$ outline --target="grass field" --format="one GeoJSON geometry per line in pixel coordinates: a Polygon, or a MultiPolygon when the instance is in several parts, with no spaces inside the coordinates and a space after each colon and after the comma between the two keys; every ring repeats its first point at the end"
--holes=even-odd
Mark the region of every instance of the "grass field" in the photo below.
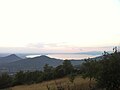
{"type": "MultiPolygon", "coordinates": [[[[9,89],[12,90],[58,90],[57,87],[60,87],[65,88],[60,90],[89,90],[89,80],[88,79],[84,79],[80,77],[76,77],[75,81],[74,79],[74,84],[71,83],[67,77],[65,78],[59,79],[43,82],[38,84],[26,85],[16,86],[9,89]]],[[[94,79],[93,81],[92,79],[92,85],[96,84],[95,83],[94,79]]]]}

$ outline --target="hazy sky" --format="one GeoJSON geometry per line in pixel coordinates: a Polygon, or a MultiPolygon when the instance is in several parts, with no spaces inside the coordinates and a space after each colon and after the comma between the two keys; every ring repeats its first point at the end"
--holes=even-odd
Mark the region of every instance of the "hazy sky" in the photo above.
{"type": "Polygon", "coordinates": [[[74,52],[83,51],[82,47],[103,47],[119,45],[120,43],[120,0],[0,0],[0,52],[54,52],[74,52]]]}

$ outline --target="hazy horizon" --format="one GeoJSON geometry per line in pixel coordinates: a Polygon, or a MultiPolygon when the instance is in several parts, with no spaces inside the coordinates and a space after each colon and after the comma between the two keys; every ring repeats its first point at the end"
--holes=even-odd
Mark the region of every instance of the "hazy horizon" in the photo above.
{"type": "Polygon", "coordinates": [[[72,53],[76,52],[97,51],[112,51],[113,46],[119,46],[120,44],[120,1],[118,0],[59,0],[61,1],[55,0],[41,0],[43,1],[35,0],[19,0],[21,1],[15,0],[1,0],[0,3],[0,53],[72,53]]]}
{"type": "MultiPolygon", "coordinates": [[[[63,53],[77,53],[92,52],[102,52],[106,51],[109,52],[110,50],[110,52],[114,50],[112,49],[116,46],[110,46],[106,47],[77,47],[75,48],[74,46],[75,50],[74,48],[72,52],[72,49],[69,48],[64,50],[56,50],[56,51],[51,49],[49,50],[50,49],[46,50],[40,50],[36,48],[36,49],[28,47],[27,48],[25,47],[0,47],[0,53],[3,54],[1,53],[6,54],[40,54],[44,53],[42,54],[46,53],[50,53],[48,54],[52,53],[50,54],[55,53],[60,53],[58,54],[63,53]]],[[[119,45],[118,48],[119,49],[120,49],[119,45]]]]}

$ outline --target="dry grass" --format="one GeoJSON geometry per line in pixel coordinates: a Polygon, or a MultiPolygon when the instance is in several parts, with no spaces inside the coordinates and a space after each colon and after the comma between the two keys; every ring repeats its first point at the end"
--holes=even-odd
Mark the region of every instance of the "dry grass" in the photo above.
{"type": "MultiPolygon", "coordinates": [[[[57,90],[57,86],[61,86],[64,87],[64,90],[68,90],[68,88],[72,88],[69,90],[89,90],[89,80],[88,79],[84,79],[80,77],[76,77],[75,82],[74,80],[74,84],[70,83],[68,78],[67,77],[65,78],[54,80],[43,82],[38,84],[26,85],[16,86],[9,89],[14,90],[48,90],[47,87],[47,85],[50,89],[51,90],[57,90]]],[[[95,83],[94,79],[93,81],[92,79],[92,85],[96,84],[95,83]]]]}

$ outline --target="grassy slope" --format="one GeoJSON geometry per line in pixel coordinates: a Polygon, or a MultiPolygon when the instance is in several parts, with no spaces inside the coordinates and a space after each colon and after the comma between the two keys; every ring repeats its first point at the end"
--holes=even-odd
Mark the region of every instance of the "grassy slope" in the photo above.
{"type": "MultiPolygon", "coordinates": [[[[61,86],[65,88],[65,90],[67,90],[68,86],[71,88],[76,88],[76,90],[79,90],[77,88],[84,90],[89,90],[89,80],[88,79],[84,79],[80,77],[76,77],[75,82],[74,80],[75,86],[74,85],[70,83],[68,78],[64,78],[55,80],[48,81],[37,84],[27,85],[16,86],[11,88],[11,90],[49,90],[47,88],[47,84],[49,88],[50,86],[50,90],[57,90],[57,88],[55,82],[56,80],[57,86],[61,86]]],[[[95,81],[92,80],[92,84],[94,85],[95,81]]]]}

